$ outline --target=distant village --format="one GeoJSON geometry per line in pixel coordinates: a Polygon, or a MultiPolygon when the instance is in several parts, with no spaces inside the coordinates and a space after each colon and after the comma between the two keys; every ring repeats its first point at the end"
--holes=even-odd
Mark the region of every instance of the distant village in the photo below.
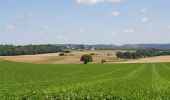
{"type": "Polygon", "coordinates": [[[65,49],[77,50],[82,51],[86,50],[95,51],[97,49],[94,47],[87,47],[83,45],[67,45],[66,44],[65,49]]]}

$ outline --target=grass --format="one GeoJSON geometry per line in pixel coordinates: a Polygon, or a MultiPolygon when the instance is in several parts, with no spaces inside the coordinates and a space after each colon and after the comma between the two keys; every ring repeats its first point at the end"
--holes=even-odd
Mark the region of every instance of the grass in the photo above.
{"type": "Polygon", "coordinates": [[[89,99],[93,100],[106,99],[104,100],[111,99],[158,99],[156,100],[165,99],[170,99],[170,63],[161,63],[139,64],[92,64],[86,65],[76,64],[64,65],[32,64],[18,63],[12,62],[0,61],[0,100],[15,100],[19,99],[26,100],[51,100],[51,99],[55,100],[72,99],[89,99]]]}

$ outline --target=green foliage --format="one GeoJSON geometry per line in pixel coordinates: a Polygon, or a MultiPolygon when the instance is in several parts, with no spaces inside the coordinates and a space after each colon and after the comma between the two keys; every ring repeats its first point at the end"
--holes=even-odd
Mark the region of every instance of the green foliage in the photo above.
{"type": "Polygon", "coordinates": [[[101,62],[103,65],[106,61],[107,60],[102,60],[101,62]]]}
{"type": "Polygon", "coordinates": [[[170,50],[164,50],[150,49],[146,49],[142,50],[138,50],[135,52],[117,52],[116,54],[118,58],[132,59],[141,58],[150,57],[157,56],[170,55],[170,50]]]}
{"type": "Polygon", "coordinates": [[[96,54],[94,53],[90,53],[91,56],[94,56],[96,54]]]}
{"type": "Polygon", "coordinates": [[[86,64],[89,62],[92,62],[93,60],[92,56],[90,55],[83,55],[80,60],[81,61],[85,62],[83,63],[86,64]]]}
{"type": "Polygon", "coordinates": [[[63,50],[64,53],[71,53],[71,51],[69,50],[63,50]]]}
{"type": "Polygon", "coordinates": [[[0,61],[0,100],[82,100],[86,99],[95,100],[151,100],[168,100],[170,97],[170,63],[140,64],[98,64],[80,65],[82,64],[74,65],[59,65],[37,64],[30,64],[20,63],[8,62],[0,61]]]}
{"type": "Polygon", "coordinates": [[[64,53],[60,53],[59,56],[66,56],[66,54],[64,53]]]}
{"type": "Polygon", "coordinates": [[[30,45],[22,46],[6,45],[0,45],[0,56],[10,56],[19,55],[23,55],[38,54],[49,53],[53,53],[62,51],[62,47],[57,46],[53,45],[30,45]]]}
{"type": "Polygon", "coordinates": [[[81,45],[77,45],[75,48],[75,49],[80,50],[84,50],[85,48],[85,47],[82,43],[81,45]]]}

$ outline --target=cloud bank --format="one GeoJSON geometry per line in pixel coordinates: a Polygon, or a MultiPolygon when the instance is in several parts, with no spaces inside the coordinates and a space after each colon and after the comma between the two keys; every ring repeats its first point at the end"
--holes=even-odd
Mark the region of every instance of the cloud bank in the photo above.
{"type": "Polygon", "coordinates": [[[82,5],[95,5],[101,3],[109,2],[114,3],[118,3],[124,1],[122,0],[76,0],[76,3],[82,5]]]}

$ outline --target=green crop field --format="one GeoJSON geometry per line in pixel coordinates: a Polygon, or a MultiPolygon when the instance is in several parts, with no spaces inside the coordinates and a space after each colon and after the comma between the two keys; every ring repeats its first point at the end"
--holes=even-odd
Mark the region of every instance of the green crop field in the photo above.
{"type": "Polygon", "coordinates": [[[0,61],[0,100],[19,100],[17,99],[26,100],[64,100],[73,100],[75,99],[80,100],[84,99],[89,100],[87,99],[94,100],[104,100],[113,99],[117,100],[124,99],[131,99],[135,100],[140,99],[159,99],[157,100],[164,99],[170,99],[170,63],[162,63],[140,64],[103,64],[75,65],[59,65],[37,64],[29,64],[0,61]]]}

